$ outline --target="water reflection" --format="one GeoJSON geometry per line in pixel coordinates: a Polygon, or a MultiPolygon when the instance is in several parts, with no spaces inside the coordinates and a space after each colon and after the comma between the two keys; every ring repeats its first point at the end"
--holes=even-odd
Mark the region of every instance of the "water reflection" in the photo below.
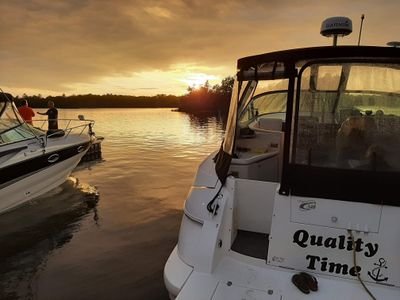
{"type": "Polygon", "coordinates": [[[64,188],[48,195],[46,199],[0,217],[0,227],[8,231],[0,234],[2,262],[0,266],[0,299],[7,295],[9,299],[138,299],[154,300],[167,299],[167,295],[163,282],[163,267],[177,240],[183,205],[198,166],[204,157],[219,148],[224,132],[223,118],[219,116],[195,116],[163,109],[79,109],[70,110],[60,109],[59,118],[73,118],[82,113],[88,119],[97,120],[94,129],[97,135],[106,137],[102,144],[103,161],[88,168],[80,167],[74,171],[74,177],[97,188],[101,193],[101,202],[81,201],[86,196],[75,189],[64,188]]]}
{"type": "Polygon", "coordinates": [[[1,215],[0,220],[1,231],[0,236],[0,256],[1,260],[0,271],[0,299],[30,299],[34,293],[31,283],[34,276],[40,269],[45,267],[47,258],[53,250],[60,248],[71,240],[75,231],[79,230],[81,218],[92,218],[93,222],[98,224],[99,218],[97,207],[99,195],[95,187],[80,183],[74,178],[70,178],[67,182],[44,196],[26,205],[8,213],[1,215]]]}
{"type": "Polygon", "coordinates": [[[219,113],[200,113],[198,114],[188,114],[190,122],[190,126],[191,125],[193,129],[197,130],[200,128],[209,128],[211,124],[216,130],[225,130],[227,118],[227,116],[219,113]]]}

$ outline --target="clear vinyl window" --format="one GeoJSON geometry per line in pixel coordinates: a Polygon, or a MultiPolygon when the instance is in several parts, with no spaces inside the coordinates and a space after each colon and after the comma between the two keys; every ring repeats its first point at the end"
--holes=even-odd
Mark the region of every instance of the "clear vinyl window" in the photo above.
{"type": "Polygon", "coordinates": [[[24,123],[20,118],[19,114],[16,111],[16,109],[12,102],[2,102],[3,106],[1,110],[2,112],[0,116],[0,144],[12,143],[27,139],[34,138],[35,136],[32,131],[28,124],[24,123]]]}
{"type": "Polygon", "coordinates": [[[398,65],[385,64],[351,63],[331,63],[327,64],[313,64],[308,66],[300,72],[301,85],[298,92],[297,105],[298,115],[296,120],[292,160],[297,164],[324,167],[381,171],[400,171],[400,70],[398,65]]]}
{"type": "Polygon", "coordinates": [[[239,119],[239,126],[243,128],[256,119],[260,117],[266,118],[270,117],[284,120],[286,111],[287,97],[288,79],[280,79],[276,80],[271,80],[259,81],[253,95],[252,95],[244,109],[240,112],[239,119]]]}

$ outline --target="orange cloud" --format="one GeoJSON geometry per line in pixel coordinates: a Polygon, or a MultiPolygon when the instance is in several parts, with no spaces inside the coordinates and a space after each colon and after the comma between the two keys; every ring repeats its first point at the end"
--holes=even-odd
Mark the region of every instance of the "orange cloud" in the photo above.
{"type": "Polygon", "coordinates": [[[0,33],[2,40],[0,68],[0,86],[16,90],[52,91],[66,94],[79,92],[79,85],[94,89],[92,93],[98,93],[100,84],[112,94],[121,91],[114,82],[121,78],[127,78],[124,89],[131,88],[134,94],[141,93],[140,87],[158,88],[153,93],[173,92],[180,93],[183,88],[174,76],[168,77],[173,67],[184,63],[212,69],[212,72],[196,72],[220,78],[234,73],[236,59],[240,57],[280,49],[331,44],[328,40],[319,35],[320,22],[327,16],[344,15],[353,18],[354,34],[340,43],[356,44],[360,14],[366,14],[363,38],[364,44],[383,45],[388,41],[397,39],[400,28],[396,15],[400,8],[400,2],[393,0],[374,1],[370,0],[340,0],[320,3],[322,1],[279,0],[266,1],[260,0],[223,0],[219,1],[203,0],[190,1],[186,0],[139,0],[135,1],[125,0],[108,1],[102,0],[75,0],[63,1],[41,0],[0,1],[1,20],[0,33]],[[145,87],[136,74],[148,74],[162,71],[168,88],[160,89],[158,81],[147,78],[145,87]]]}

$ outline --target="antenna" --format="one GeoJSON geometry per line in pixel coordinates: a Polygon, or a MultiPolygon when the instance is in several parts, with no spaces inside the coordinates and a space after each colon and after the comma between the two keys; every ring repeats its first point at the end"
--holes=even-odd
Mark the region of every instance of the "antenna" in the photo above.
{"type": "Polygon", "coordinates": [[[359,34],[358,41],[358,46],[360,46],[361,37],[363,25],[364,20],[365,16],[363,13],[361,16],[361,21],[359,34]]]}
{"type": "Polygon", "coordinates": [[[332,17],[323,21],[321,27],[320,34],[326,37],[333,37],[333,46],[337,46],[337,40],[338,36],[344,36],[348,35],[353,32],[352,31],[352,20],[346,17],[332,17]]]}

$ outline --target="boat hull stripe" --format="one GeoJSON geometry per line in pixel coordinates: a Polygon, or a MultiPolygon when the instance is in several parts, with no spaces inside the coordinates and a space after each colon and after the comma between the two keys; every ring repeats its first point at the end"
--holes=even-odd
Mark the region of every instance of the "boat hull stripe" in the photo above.
{"type": "Polygon", "coordinates": [[[57,151],[49,152],[37,157],[30,159],[24,161],[19,163],[8,166],[4,168],[0,169],[0,188],[5,185],[9,182],[37,171],[68,159],[82,152],[82,146],[86,150],[90,145],[89,141],[84,143],[79,144],[57,151]],[[56,162],[49,160],[50,157],[55,155],[56,154],[60,156],[56,162]]]}

